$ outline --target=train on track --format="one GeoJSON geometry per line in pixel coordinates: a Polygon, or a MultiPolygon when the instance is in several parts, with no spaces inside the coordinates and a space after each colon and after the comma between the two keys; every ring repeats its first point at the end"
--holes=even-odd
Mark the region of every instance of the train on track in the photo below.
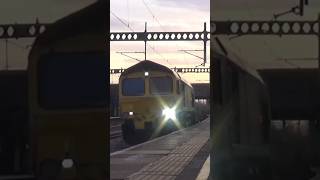
{"type": "Polygon", "coordinates": [[[296,120],[305,119],[313,121],[319,117],[318,88],[318,80],[319,70],[311,69],[257,69],[246,60],[240,57],[238,52],[234,49],[228,39],[221,37],[213,37],[211,41],[211,63],[213,66],[211,77],[212,81],[211,88],[213,95],[213,102],[210,128],[212,149],[211,150],[211,161],[210,165],[213,179],[233,179],[237,180],[244,179],[310,179],[315,173],[311,171],[311,166],[318,166],[320,160],[319,145],[319,141],[309,137],[302,141],[303,138],[308,136],[299,134],[300,130],[296,132],[285,126],[281,128],[275,128],[274,120],[296,120]]]}
{"type": "Polygon", "coordinates": [[[127,143],[132,144],[141,139],[150,138],[157,136],[163,132],[192,125],[198,121],[195,110],[195,100],[192,86],[177,73],[166,67],[157,63],[147,60],[138,63],[125,70],[121,75],[119,79],[119,100],[120,112],[121,118],[125,121],[122,125],[123,138],[127,143]]]}
{"type": "Polygon", "coordinates": [[[35,39],[28,58],[28,69],[21,72],[0,73],[1,84],[17,83],[6,87],[14,87],[7,92],[8,97],[1,104],[2,115],[1,119],[0,148],[0,179],[35,179],[39,180],[74,179],[97,179],[104,180],[108,178],[107,171],[107,133],[108,129],[107,116],[107,63],[108,59],[105,40],[105,35],[107,28],[105,21],[105,9],[107,3],[103,1],[98,1],[49,25],[47,29],[35,39]]]}
{"type": "MultiPolygon", "coordinates": [[[[250,174],[250,168],[254,168],[261,172],[267,171],[270,166],[263,166],[262,160],[265,164],[269,164],[268,146],[269,130],[271,119],[269,97],[266,85],[257,71],[231,49],[228,40],[220,38],[212,38],[211,47],[211,61],[213,68],[211,76],[213,80],[212,90],[214,99],[213,106],[213,114],[211,117],[211,139],[212,143],[211,156],[211,168],[213,179],[262,179],[255,173],[250,174]]],[[[268,179],[269,175],[262,178],[263,179],[268,179]]]]}

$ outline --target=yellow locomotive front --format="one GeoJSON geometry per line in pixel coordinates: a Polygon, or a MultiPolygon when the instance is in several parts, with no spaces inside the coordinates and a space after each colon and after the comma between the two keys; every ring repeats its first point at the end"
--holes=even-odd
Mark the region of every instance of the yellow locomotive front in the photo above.
{"type": "Polygon", "coordinates": [[[60,20],[51,25],[45,32],[36,38],[29,56],[28,67],[28,79],[30,115],[31,121],[30,126],[32,139],[31,144],[33,169],[36,179],[42,180],[55,179],[70,179],[74,180],[89,179],[105,180],[108,176],[106,172],[107,166],[107,131],[108,127],[107,120],[107,106],[106,79],[107,60],[105,44],[102,40],[104,37],[105,28],[102,22],[105,4],[101,1],[60,20]]]}
{"type": "Polygon", "coordinates": [[[185,120],[182,116],[187,108],[184,102],[186,100],[183,93],[180,93],[180,86],[183,84],[179,76],[178,76],[169,69],[163,66],[150,61],[144,61],[126,70],[121,76],[119,80],[119,97],[121,118],[125,121],[122,126],[123,137],[126,142],[131,143],[137,140],[151,137],[159,135],[164,130],[170,130],[178,128],[186,124],[180,120],[185,120]]]}

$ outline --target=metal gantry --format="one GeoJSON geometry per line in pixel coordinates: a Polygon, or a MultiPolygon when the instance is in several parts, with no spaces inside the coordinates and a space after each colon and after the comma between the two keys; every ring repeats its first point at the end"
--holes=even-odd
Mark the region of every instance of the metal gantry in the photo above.
{"type": "Polygon", "coordinates": [[[0,27],[0,39],[4,39],[17,38],[15,39],[22,38],[31,38],[36,37],[42,33],[51,25],[47,23],[39,23],[37,22],[33,24],[1,24],[0,27]]]}
{"type": "MultiPolygon", "coordinates": [[[[210,73],[210,68],[170,68],[174,71],[180,73],[210,73]]],[[[126,69],[122,69],[123,68],[119,69],[110,69],[110,74],[120,74],[126,69]]]]}
{"type": "Polygon", "coordinates": [[[311,35],[318,36],[319,42],[319,69],[320,67],[320,40],[319,27],[320,15],[317,20],[313,21],[251,21],[210,21],[210,32],[206,31],[206,26],[204,26],[204,30],[201,32],[140,32],[110,32],[110,41],[176,41],[204,41],[204,63],[206,63],[206,42],[210,40],[210,35],[235,35],[239,36],[250,35],[275,35],[279,36],[290,35],[311,35]]]}
{"type": "Polygon", "coordinates": [[[211,21],[210,33],[213,35],[280,35],[278,36],[287,35],[318,35],[319,31],[319,20],[315,21],[211,21]]]}
{"type": "MultiPolygon", "coordinates": [[[[203,62],[204,66],[206,62],[206,44],[210,39],[210,34],[211,33],[206,30],[206,23],[204,23],[204,28],[202,32],[152,32],[148,32],[146,28],[144,32],[111,32],[110,35],[110,41],[144,41],[145,43],[145,53],[146,51],[146,42],[149,41],[203,41],[204,49],[203,55],[204,63],[203,62]]],[[[146,55],[145,58],[146,60],[146,55]]]]}
{"type": "Polygon", "coordinates": [[[320,70],[320,33],[319,29],[320,23],[320,13],[316,21],[211,21],[210,26],[211,24],[210,30],[212,35],[235,35],[239,36],[248,35],[276,35],[280,36],[289,35],[312,35],[318,37],[318,67],[320,70]]]}
{"type": "MultiPolygon", "coordinates": [[[[193,32],[147,32],[146,30],[143,32],[111,32],[109,38],[110,41],[144,41],[145,43],[148,41],[203,41],[204,46],[204,50],[203,54],[204,64],[207,62],[206,57],[206,45],[207,41],[210,41],[210,35],[235,35],[239,36],[250,35],[276,35],[280,36],[289,35],[313,35],[318,37],[318,51],[319,69],[320,67],[320,32],[319,30],[320,14],[317,20],[313,21],[242,21],[210,21],[210,33],[206,29],[206,24],[205,22],[203,31],[193,32]]],[[[30,38],[38,36],[46,30],[51,25],[47,23],[38,23],[38,21],[33,24],[4,24],[0,25],[0,39],[21,38],[30,38]]]]}

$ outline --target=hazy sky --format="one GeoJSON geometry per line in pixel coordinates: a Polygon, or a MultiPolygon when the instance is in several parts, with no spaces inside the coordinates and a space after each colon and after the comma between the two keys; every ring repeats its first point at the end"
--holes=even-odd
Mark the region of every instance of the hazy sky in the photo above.
{"type": "MultiPolygon", "coordinates": [[[[40,23],[51,23],[65,16],[83,8],[95,2],[97,0],[1,0],[0,5],[0,24],[29,23],[35,23],[37,17],[40,23]]],[[[9,69],[25,69],[27,66],[27,56],[29,52],[30,48],[25,47],[32,44],[34,38],[23,38],[18,40],[14,39],[9,39],[8,48],[8,55],[9,69]]],[[[5,41],[2,39],[0,39],[0,69],[4,69],[6,60],[5,41]]]]}
{"type": "MultiPolygon", "coordinates": [[[[318,41],[316,36],[282,36],[281,38],[278,36],[244,36],[231,40],[230,42],[236,50],[254,66],[258,68],[271,68],[288,67],[293,68],[300,67],[302,68],[317,67],[317,61],[305,61],[301,60],[295,61],[290,61],[291,65],[285,62],[276,60],[279,58],[293,58],[318,57],[318,41]]],[[[274,14],[284,12],[299,4],[299,0],[213,0],[211,4],[211,20],[272,20],[274,14]]],[[[305,14],[303,17],[292,14],[289,14],[281,17],[277,20],[317,20],[318,13],[320,12],[320,1],[316,0],[309,0],[309,5],[304,7],[305,14]]]]}
{"type": "MultiPolygon", "coordinates": [[[[211,9],[211,20],[272,20],[274,14],[281,13],[289,10],[293,7],[299,5],[299,0],[214,0],[208,1],[188,0],[184,1],[174,0],[131,0],[121,1],[111,0],[111,11],[121,18],[124,22],[129,24],[135,31],[144,31],[144,22],[148,21],[149,30],[160,31],[188,31],[186,30],[194,31],[201,30],[203,25],[203,21],[208,21],[211,9]],[[147,4],[157,18],[153,18],[151,14],[143,2],[147,4]],[[163,27],[159,27],[158,19],[163,27]]],[[[283,58],[306,58],[318,56],[318,48],[317,37],[313,36],[274,36],[244,36],[239,38],[229,41],[233,48],[253,66],[257,68],[276,68],[287,67],[294,68],[299,67],[304,68],[317,67],[317,61],[306,61],[300,60],[287,62],[277,60],[283,58]]],[[[152,52],[150,48],[147,49],[149,59],[161,63],[170,67],[177,66],[187,66],[183,64],[193,66],[200,62],[201,60],[177,51],[180,49],[203,49],[201,43],[193,43],[189,42],[183,43],[163,42],[151,43],[161,54],[161,56],[152,52]],[[162,60],[164,56],[166,60],[162,60]]],[[[132,66],[136,61],[116,53],[116,51],[143,51],[143,42],[111,42],[111,67],[114,68],[132,66]]],[[[320,9],[320,1],[314,0],[309,0],[309,5],[304,8],[305,12],[303,17],[292,14],[289,14],[278,18],[278,20],[316,20],[320,9]]],[[[113,16],[111,14],[111,31],[130,31],[113,16]]],[[[196,81],[208,79],[208,76],[204,77],[200,75],[193,74],[189,76],[189,80],[196,81]]],[[[134,57],[143,59],[143,54],[136,54],[134,57]]],[[[113,83],[117,78],[113,78],[113,83]]]]}
{"type": "MultiPolygon", "coordinates": [[[[115,16],[121,18],[124,23],[128,24],[135,31],[139,32],[144,31],[144,24],[147,22],[148,31],[203,31],[204,22],[207,22],[207,28],[209,31],[210,7],[210,0],[184,0],[186,1],[175,0],[110,0],[110,7],[111,12],[110,17],[110,26],[111,32],[121,32],[126,31],[130,32],[130,29],[120,22],[115,16]]],[[[202,63],[203,60],[197,58],[180,51],[178,50],[193,49],[203,49],[203,42],[183,42],[164,41],[160,42],[149,42],[148,44],[156,50],[156,53],[147,45],[147,59],[151,60],[169,67],[194,67],[202,63]]],[[[126,68],[133,65],[139,61],[137,61],[119,54],[118,51],[135,51],[144,52],[144,42],[111,42],[111,57],[110,62],[111,68],[126,68]]],[[[194,82],[208,82],[209,74],[185,74],[184,77],[194,82]]],[[[143,60],[144,58],[144,54],[128,54],[134,57],[143,60]]],[[[111,83],[117,83],[117,76],[112,76],[110,80],[111,83]]],[[[202,57],[204,52],[196,52],[195,54],[202,57]]],[[[209,60],[209,53],[210,43],[208,43],[207,49],[209,60]]]]}
{"type": "MultiPolygon", "coordinates": [[[[148,31],[202,31],[204,22],[207,22],[209,27],[210,11],[212,20],[268,20],[272,19],[274,13],[278,13],[286,11],[299,3],[299,0],[216,0],[209,0],[110,0],[110,9],[115,15],[119,17],[135,31],[144,31],[144,22],[148,21],[148,31]]],[[[239,50],[240,54],[258,68],[287,67],[317,67],[317,61],[292,61],[292,65],[276,60],[277,58],[292,57],[317,57],[318,50],[317,38],[312,36],[284,36],[280,38],[276,36],[244,36],[231,41],[232,46],[239,50]]],[[[96,1],[94,0],[2,0],[0,3],[0,24],[17,23],[33,23],[37,17],[40,22],[53,22],[96,1]]],[[[201,63],[202,60],[177,50],[184,49],[203,49],[202,42],[150,42],[149,45],[155,48],[158,53],[155,53],[149,46],[147,47],[148,59],[152,60],[170,67],[193,67],[201,63]]],[[[26,46],[32,44],[33,39],[11,39],[8,45],[9,69],[21,69],[26,68],[29,50],[26,46]]],[[[111,42],[111,58],[110,60],[111,68],[128,67],[138,62],[128,58],[117,53],[117,51],[144,51],[144,42],[111,42]]],[[[317,16],[320,11],[320,1],[314,0],[309,0],[309,5],[305,7],[305,16],[302,17],[292,14],[281,17],[279,20],[316,20],[317,16]]],[[[122,24],[110,13],[110,25],[111,31],[131,31],[122,24]]],[[[184,76],[194,82],[199,82],[208,80],[208,74],[187,74],[184,76]]],[[[5,44],[3,40],[0,40],[0,69],[5,68],[5,44]]],[[[144,58],[143,54],[136,54],[132,56],[140,59],[144,58]]],[[[197,55],[202,56],[201,51],[197,55]]],[[[208,44],[208,51],[210,47],[208,44]]]]}

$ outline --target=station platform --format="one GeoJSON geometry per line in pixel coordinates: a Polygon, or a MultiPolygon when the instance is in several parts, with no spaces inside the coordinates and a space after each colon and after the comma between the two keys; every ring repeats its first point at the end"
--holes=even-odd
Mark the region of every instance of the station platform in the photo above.
{"type": "Polygon", "coordinates": [[[209,154],[210,150],[209,143],[210,131],[209,127],[210,120],[208,118],[193,126],[170,133],[170,134],[156,138],[147,142],[133,146],[129,148],[110,154],[110,174],[111,180],[118,180],[122,179],[129,180],[174,180],[207,180],[209,173],[209,154]]]}

